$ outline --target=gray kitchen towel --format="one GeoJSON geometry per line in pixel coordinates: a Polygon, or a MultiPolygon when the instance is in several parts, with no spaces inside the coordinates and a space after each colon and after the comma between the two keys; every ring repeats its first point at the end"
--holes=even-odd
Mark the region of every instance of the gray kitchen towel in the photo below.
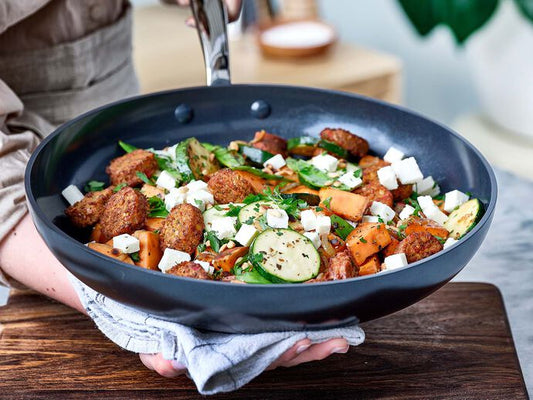
{"type": "Polygon", "coordinates": [[[307,338],[313,343],[319,343],[334,338],[343,337],[352,345],[362,344],[365,338],[364,331],[356,324],[344,327],[315,331],[285,331],[250,334],[231,334],[200,331],[183,325],[159,318],[119,303],[96,292],[71,275],[70,279],[83,305],[100,330],[111,340],[122,348],[137,353],[161,353],[166,360],[176,360],[187,368],[189,376],[194,382],[201,394],[212,394],[236,390],[249,382],[261,373],[275,360],[298,341],[307,338]]]}

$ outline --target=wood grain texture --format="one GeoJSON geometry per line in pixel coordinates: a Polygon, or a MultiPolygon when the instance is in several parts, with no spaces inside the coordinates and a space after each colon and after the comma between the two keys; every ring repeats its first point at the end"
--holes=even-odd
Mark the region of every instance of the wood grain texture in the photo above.
{"type": "MultiPolygon", "coordinates": [[[[393,315],[363,325],[368,338],[364,344],[342,355],[335,355],[321,362],[267,372],[237,392],[215,395],[214,399],[289,399],[293,398],[320,399],[365,399],[369,398],[396,399],[528,399],[499,291],[492,285],[476,283],[452,283],[414,306],[393,315]]],[[[4,328],[0,335],[0,399],[34,398],[73,399],[130,399],[169,398],[192,399],[201,398],[188,378],[165,379],[144,368],[135,354],[124,351],[103,337],[90,320],[74,311],[31,292],[16,292],[6,307],[0,309],[0,323],[4,328]]]]}

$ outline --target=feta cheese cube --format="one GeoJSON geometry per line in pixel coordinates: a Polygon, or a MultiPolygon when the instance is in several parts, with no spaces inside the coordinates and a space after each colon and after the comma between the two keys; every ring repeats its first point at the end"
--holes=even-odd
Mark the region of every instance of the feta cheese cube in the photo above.
{"type": "Polygon", "coordinates": [[[214,268],[209,262],[203,261],[194,261],[195,263],[200,265],[208,274],[213,274],[214,272],[214,268]]]}
{"type": "Polygon", "coordinates": [[[467,201],[469,200],[469,196],[462,192],[458,190],[452,190],[454,191],[447,192],[445,195],[445,202],[444,207],[445,211],[450,212],[451,212],[457,207],[463,204],[467,201]]]}
{"type": "Polygon", "coordinates": [[[420,170],[418,165],[414,157],[411,157],[406,159],[392,163],[392,167],[397,177],[402,184],[414,184],[423,179],[423,175],[420,170]]]}
{"type": "Polygon", "coordinates": [[[361,170],[361,168],[360,167],[352,163],[347,163],[346,166],[346,173],[356,174],[354,173],[361,170]]]}
{"type": "Polygon", "coordinates": [[[338,181],[345,185],[351,189],[354,189],[362,184],[362,179],[360,178],[355,177],[353,173],[351,173],[347,172],[338,178],[338,181]]]}
{"type": "Polygon", "coordinates": [[[208,185],[207,184],[207,183],[201,180],[191,180],[186,186],[190,192],[192,192],[202,190],[207,190],[208,185]]]}
{"type": "Polygon", "coordinates": [[[269,167],[269,166],[276,170],[278,170],[287,164],[285,160],[281,154],[276,154],[276,155],[267,160],[263,165],[265,167],[269,167]]]}
{"type": "Polygon", "coordinates": [[[61,192],[63,197],[65,198],[70,205],[73,205],[84,198],[84,196],[82,192],[74,185],[69,185],[61,192]]]}
{"type": "Polygon", "coordinates": [[[242,224],[239,230],[236,235],[235,234],[234,240],[241,244],[243,246],[249,246],[257,234],[258,232],[256,228],[252,225],[242,224]]]}
{"type": "Polygon", "coordinates": [[[216,237],[221,240],[228,238],[232,238],[236,233],[235,225],[237,218],[235,217],[224,217],[220,218],[213,219],[211,226],[211,230],[215,232],[216,237]]]}
{"type": "Polygon", "coordinates": [[[457,240],[451,237],[449,237],[445,242],[443,245],[443,249],[445,249],[457,243],[457,240]]]}
{"type": "Polygon", "coordinates": [[[432,220],[442,225],[445,223],[448,218],[434,203],[431,196],[418,196],[417,200],[423,212],[427,218],[432,220]]]}
{"type": "Polygon", "coordinates": [[[402,210],[399,215],[399,218],[402,220],[406,219],[410,216],[414,214],[413,213],[415,210],[416,209],[409,205],[405,205],[405,206],[402,210]]]}
{"type": "Polygon", "coordinates": [[[383,158],[384,161],[391,163],[399,161],[403,159],[404,155],[404,153],[398,149],[392,146],[391,146],[386,153],[383,158]]]}
{"type": "Polygon", "coordinates": [[[138,239],[128,234],[121,234],[113,238],[113,247],[127,254],[138,252],[140,249],[140,243],[138,239]]]}
{"type": "Polygon", "coordinates": [[[398,184],[396,175],[392,167],[391,166],[387,166],[382,168],[377,171],[378,178],[380,183],[389,190],[393,190],[398,188],[398,184]]]}
{"type": "Polygon", "coordinates": [[[415,191],[420,195],[428,195],[432,197],[436,196],[440,193],[440,189],[432,177],[433,176],[428,176],[421,181],[416,183],[415,187],[415,191]]]}
{"type": "Polygon", "coordinates": [[[337,168],[338,164],[338,159],[328,154],[323,153],[312,158],[311,160],[311,164],[321,171],[328,172],[335,172],[337,168]]]}
{"type": "Polygon", "coordinates": [[[214,204],[214,198],[212,194],[206,190],[200,190],[192,192],[189,191],[186,197],[186,202],[198,208],[203,212],[206,208],[206,204],[214,204]]]}
{"type": "Polygon", "coordinates": [[[186,191],[183,190],[183,188],[174,188],[170,189],[169,193],[165,195],[165,200],[164,198],[166,210],[170,212],[176,205],[185,203],[187,196],[186,191]]]}
{"type": "Polygon", "coordinates": [[[182,262],[192,260],[189,254],[181,251],[169,248],[166,248],[162,257],[158,265],[158,267],[161,271],[165,272],[173,267],[178,264],[182,262]]]}
{"type": "Polygon", "coordinates": [[[273,228],[287,228],[288,224],[289,218],[287,214],[284,210],[276,208],[269,208],[266,213],[267,225],[273,228]]]}
{"type": "Polygon", "coordinates": [[[331,228],[331,220],[329,216],[322,215],[318,215],[317,218],[316,227],[316,231],[320,234],[327,234],[330,232],[331,228]]]}
{"type": "Polygon", "coordinates": [[[408,265],[408,264],[405,253],[400,253],[385,257],[384,262],[386,269],[389,270],[400,268],[405,266],[408,265]]]}
{"type": "Polygon", "coordinates": [[[168,190],[170,190],[176,186],[176,180],[170,173],[166,171],[162,171],[156,181],[156,185],[168,190]]]}
{"type": "Polygon", "coordinates": [[[317,232],[313,231],[314,232],[304,232],[304,234],[303,235],[310,239],[316,249],[317,249],[321,246],[321,242],[319,234],[317,232]]]}
{"type": "Polygon", "coordinates": [[[371,214],[375,216],[379,216],[383,221],[385,224],[393,219],[395,215],[395,211],[385,204],[380,202],[374,201],[373,202],[370,208],[370,210],[371,214]]]}
{"type": "Polygon", "coordinates": [[[376,216],[363,215],[362,220],[361,222],[366,223],[377,223],[379,222],[379,218],[380,217],[376,216]]]}
{"type": "Polygon", "coordinates": [[[300,213],[301,221],[303,227],[305,231],[311,231],[316,229],[317,227],[317,217],[313,210],[305,210],[300,213]]]}

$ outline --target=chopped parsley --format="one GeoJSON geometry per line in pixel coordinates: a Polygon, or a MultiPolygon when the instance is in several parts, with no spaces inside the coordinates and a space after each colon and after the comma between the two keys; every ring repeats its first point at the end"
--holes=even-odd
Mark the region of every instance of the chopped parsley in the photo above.
{"type": "Polygon", "coordinates": [[[222,245],[221,241],[218,239],[214,231],[208,231],[210,232],[206,232],[205,236],[207,241],[209,241],[211,248],[217,253],[219,252],[220,248],[222,245]]]}
{"type": "Polygon", "coordinates": [[[442,244],[444,244],[446,240],[443,238],[439,236],[435,235],[432,235],[442,244]]]}
{"type": "Polygon", "coordinates": [[[155,181],[154,183],[153,179],[148,178],[145,173],[138,171],[136,171],[136,176],[142,180],[145,183],[152,186],[155,186],[155,181]]]}
{"type": "Polygon", "coordinates": [[[156,196],[153,196],[149,198],[148,199],[149,208],[148,217],[155,218],[163,218],[167,217],[169,213],[168,212],[165,205],[164,201],[160,198],[156,196]]]}
{"type": "Polygon", "coordinates": [[[140,257],[138,252],[135,252],[130,254],[131,259],[135,262],[139,262],[140,261],[140,257]]]}
{"type": "Polygon", "coordinates": [[[127,184],[123,182],[114,187],[116,188],[113,188],[113,192],[115,193],[119,191],[123,188],[127,186],[127,184]]]}
{"type": "Polygon", "coordinates": [[[233,217],[238,216],[239,213],[242,208],[242,206],[236,206],[232,204],[229,204],[229,211],[226,212],[225,216],[228,216],[233,217]]]}
{"type": "Polygon", "coordinates": [[[367,243],[367,240],[362,237],[360,238],[360,242],[365,243],[367,243]]]}
{"type": "Polygon", "coordinates": [[[308,207],[308,203],[304,200],[293,197],[283,197],[279,190],[279,187],[275,187],[273,191],[271,188],[267,188],[260,194],[250,195],[245,198],[244,201],[245,204],[250,204],[254,202],[261,201],[265,201],[272,202],[287,213],[291,217],[295,218],[299,218],[300,214],[300,210],[304,209],[308,207]]]}
{"type": "Polygon", "coordinates": [[[362,169],[357,169],[359,170],[355,170],[353,174],[355,176],[353,177],[360,178],[362,177],[362,169]]]}
{"type": "Polygon", "coordinates": [[[137,149],[138,148],[134,146],[126,143],[120,140],[119,139],[118,143],[121,148],[127,153],[130,153],[137,149]]]}
{"type": "Polygon", "coordinates": [[[327,198],[322,202],[324,206],[328,209],[330,209],[330,203],[332,199],[332,197],[329,197],[327,198]]]}
{"type": "Polygon", "coordinates": [[[104,189],[105,187],[105,183],[100,181],[92,180],[91,180],[85,185],[84,189],[86,193],[91,192],[100,191],[104,189]]]}

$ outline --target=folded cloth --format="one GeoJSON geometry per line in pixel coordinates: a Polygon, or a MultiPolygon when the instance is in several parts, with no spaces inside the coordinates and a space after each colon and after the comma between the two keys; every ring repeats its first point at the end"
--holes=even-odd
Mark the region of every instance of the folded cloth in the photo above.
{"type": "Polygon", "coordinates": [[[251,334],[233,334],[201,331],[173,322],[158,318],[110,299],[90,288],[71,275],[70,279],[83,305],[100,330],[111,340],[122,348],[137,353],[161,353],[166,360],[175,360],[187,368],[189,376],[194,382],[200,394],[212,394],[236,390],[249,382],[264,371],[267,367],[300,340],[307,338],[313,343],[319,343],[333,338],[344,337],[350,345],[359,345],[366,339],[363,330],[356,324],[339,328],[315,331],[285,331],[251,334]]]}

